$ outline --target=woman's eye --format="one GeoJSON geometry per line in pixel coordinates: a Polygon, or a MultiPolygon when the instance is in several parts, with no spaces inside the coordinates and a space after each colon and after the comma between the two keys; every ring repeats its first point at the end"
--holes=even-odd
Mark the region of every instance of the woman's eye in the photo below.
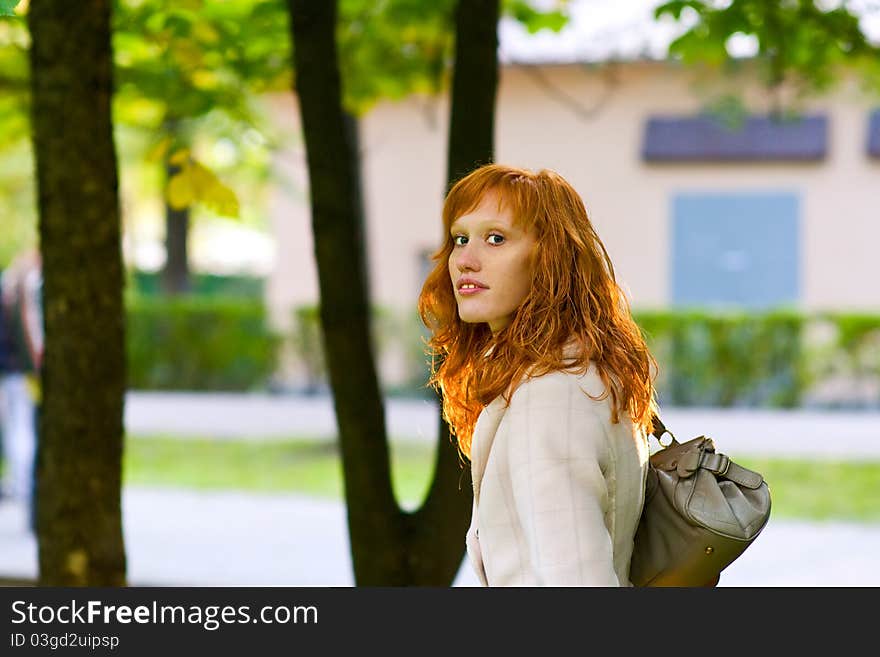
{"type": "Polygon", "coordinates": [[[457,236],[453,236],[453,242],[455,246],[460,246],[465,244],[467,240],[467,238],[463,235],[455,235],[457,236]]]}
{"type": "Polygon", "coordinates": [[[504,237],[498,234],[491,234],[488,238],[490,242],[490,244],[496,245],[500,244],[504,241],[504,237]],[[497,241],[493,241],[493,238],[497,238],[497,241]]]}

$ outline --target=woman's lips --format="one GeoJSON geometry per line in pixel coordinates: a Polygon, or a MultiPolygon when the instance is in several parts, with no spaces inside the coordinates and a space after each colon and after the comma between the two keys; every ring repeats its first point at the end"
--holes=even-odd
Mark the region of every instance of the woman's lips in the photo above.
{"type": "Polygon", "coordinates": [[[465,288],[463,287],[458,290],[461,295],[465,296],[469,296],[480,292],[485,290],[486,288],[481,287],[477,286],[478,287],[465,288]]]}

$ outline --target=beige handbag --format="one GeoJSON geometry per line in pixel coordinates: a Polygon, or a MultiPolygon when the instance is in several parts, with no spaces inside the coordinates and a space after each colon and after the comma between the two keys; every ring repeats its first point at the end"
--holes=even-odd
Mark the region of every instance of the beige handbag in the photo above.
{"type": "Polygon", "coordinates": [[[771,505],[769,489],[761,474],[737,465],[724,454],[716,453],[712,439],[702,436],[680,444],[655,415],[653,435],[660,441],[662,433],[669,433],[672,442],[651,456],[643,511],[635,537],[629,578],[634,586],[711,586],[717,583],[722,570],[743,553],[765,526],[769,518],[771,505]]]}

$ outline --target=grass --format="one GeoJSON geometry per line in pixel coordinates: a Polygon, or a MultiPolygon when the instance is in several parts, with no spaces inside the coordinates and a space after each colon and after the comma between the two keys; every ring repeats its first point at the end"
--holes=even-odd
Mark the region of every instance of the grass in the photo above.
{"type": "Polygon", "coordinates": [[[880,461],[839,461],[791,460],[760,458],[737,458],[737,463],[762,473],[770,489],[773,516],[817,520],[845,520],[863,522],[880,522],[880,461]]]}
{"type": "MultiPolygon", "coordinates": [[[[129,438],[126,442],[124,465],[124,482],[128,484],[206,489],[232,489],[256,492],[290,492],[334,499],[343,499],[343,479],[341,461],[336,444],[325,440],[299,438],[281,441],[263,441],[200,439],[179,439],[167,436],[129,438]]],[[[391,445],[392,477],[394,490],[401,505],[410,508],[418,504],[426,493],[430,475],[432,448],[426,445],[406,443],[391,445]]]]}
{"type": "MultiPolygon", "coordinates": [[[[204,439],[179,439],[168,436],[151,436],[127,439],[124,469],[125,484],[213,489],[235,489],[254,492],[289,492],[342,500],[342,475],[340,458],[335,444],[306,437],[274,442],[204,439]]],[[[737,462],[763,474],[770,487],[774,517],[816,520],[841,520],[861,522],[880,522],[880,461],[826,461],[799,459],[751,458],[737,456],[737,462]]],[[[426,492],[433,463],[434,445],[396,442],[391,445],[393,487],[403,508],[412,508],[418,505],[426,492]]]]}

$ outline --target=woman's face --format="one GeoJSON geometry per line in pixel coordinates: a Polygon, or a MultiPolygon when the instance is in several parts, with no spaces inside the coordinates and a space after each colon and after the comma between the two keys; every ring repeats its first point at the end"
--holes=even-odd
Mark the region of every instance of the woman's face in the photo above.
{"type": "Polygon", "coordinates": [[[497,193],[491,192],[486,194],[474,210],[457,218],[450,228],[454,246],[447,262],[461,321],[468,323],[487,323],[494,334],[509,324],[515,311],[525,299],[531,287],[531,258],[536,242],[532,234],[513,225],[513,217],[505,206],[499,211],[497,193]]]}

